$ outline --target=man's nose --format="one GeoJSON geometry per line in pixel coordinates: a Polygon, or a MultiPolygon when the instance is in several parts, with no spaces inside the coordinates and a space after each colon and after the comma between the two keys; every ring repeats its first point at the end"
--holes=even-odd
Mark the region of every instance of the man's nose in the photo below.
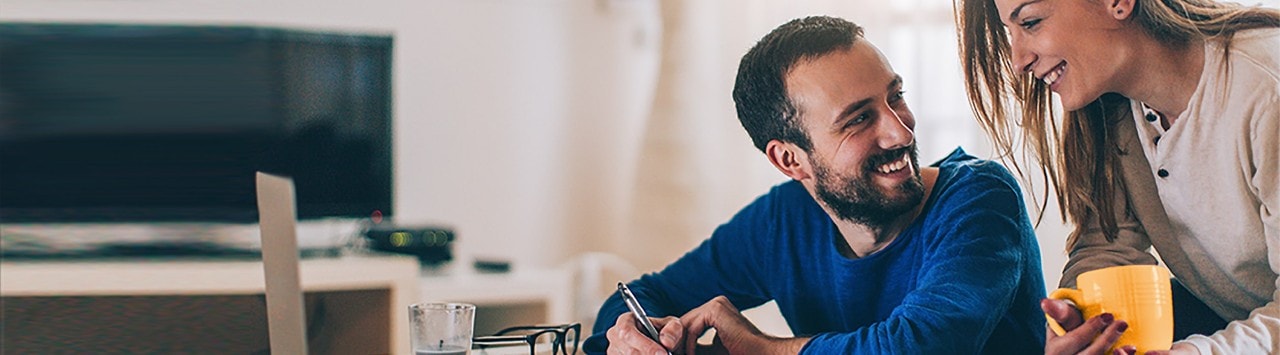
{"type": "Polygon", "coordinates": [[[880,124],[879,144],[881,149],[888,150],[898,149],[909,146],[914,142],[914,131],[904,122],[903,117],[893,110],[888,110],[885,119],[879,120],[880,124]]]}

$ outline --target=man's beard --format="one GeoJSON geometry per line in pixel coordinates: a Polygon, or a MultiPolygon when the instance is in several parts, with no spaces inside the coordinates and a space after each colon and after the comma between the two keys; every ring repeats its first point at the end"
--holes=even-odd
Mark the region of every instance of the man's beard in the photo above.
{"type": "Polygon", "coordinates": [[[840,219],[859,224],[875,229],[881,229],[918,205],[923,198],[924,190],[918,164],[916,145],[892,151],[888,151],[868,158],[860,171],[854,176],[834,173],[818,159],[814,160],[817,195],[840,219]],[[914,176],[887,191],[874,183],[873,176],[881,165],[900,159],[905,151],[910,154],[910,164],[914,176]]]}

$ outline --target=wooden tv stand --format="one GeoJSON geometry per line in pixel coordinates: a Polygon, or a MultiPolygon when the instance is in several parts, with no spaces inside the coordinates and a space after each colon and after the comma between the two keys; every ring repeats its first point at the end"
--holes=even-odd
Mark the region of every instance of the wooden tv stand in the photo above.
{"type": "MultiPolygon", "coordinates": [[[[264,274],[261,260],[208,258],[106,258],[102,259],[7,259],[0,263],[0,338],[4,339],[0,353],[219,353],[266,354],[269,348],[264,297],[264,274]]],[[[300,273],[303,290],[306,294],[309,348],[315,354],[405,354],[409,353],[407,306],[415,301],[420,286],[418,262],[412,257],[373,254],[302,259],[300,273]]]]}

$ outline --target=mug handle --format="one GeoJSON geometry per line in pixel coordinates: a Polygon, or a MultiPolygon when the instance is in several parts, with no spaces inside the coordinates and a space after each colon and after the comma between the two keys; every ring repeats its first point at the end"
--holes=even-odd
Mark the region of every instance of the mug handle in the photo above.
{"type": "MultiPolygon", "coordinates": [[[[1052,292],[1048,297],[1049,299],[1068,300],[1078,305],[1083,304],[1083,294],[1078,290],[1065,288],[1061,288],[1052,292]]],[[[1061,336],[1066,334],[1066,332],[1057,321],[1047,314],[1045,314],[1049,327],[1056,335],[1061,336]]]]}

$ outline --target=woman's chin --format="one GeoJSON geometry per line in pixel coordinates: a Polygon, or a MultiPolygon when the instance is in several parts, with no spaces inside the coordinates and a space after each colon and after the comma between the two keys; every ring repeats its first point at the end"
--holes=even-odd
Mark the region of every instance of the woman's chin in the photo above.
{"type": "Polygon", "coordinates": [[[1094,96],[1087,100],[1082,95],[1074,95],[1070,93],[1064,94],[1058,92],[1058,98],[1064,110],[1068,112],[1074,111],[1082,109],[1097,99],[1100,96],[1094,96]]]}

